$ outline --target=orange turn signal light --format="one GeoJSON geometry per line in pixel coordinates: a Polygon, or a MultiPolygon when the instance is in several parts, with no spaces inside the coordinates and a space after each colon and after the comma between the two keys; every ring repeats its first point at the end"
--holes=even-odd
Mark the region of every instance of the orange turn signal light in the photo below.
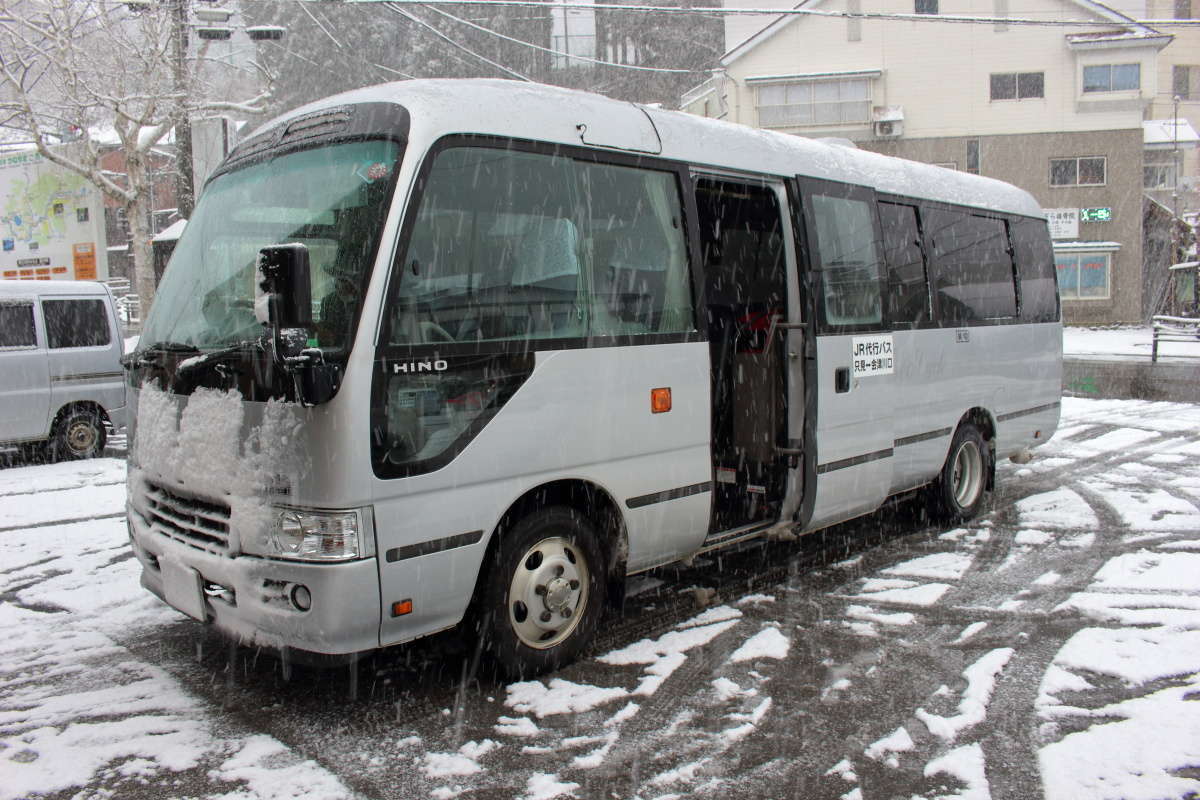
{"type": "Polygon", "coordinates": [[[651,390],[651,409],[652,413],[660,413],[669,412],[672,407],[672,402],[671,389],[668,387],[656,388],[651,390]]]}
{"type": "Polygon", "coordinates": [[[406,599],[392,604],[391,612],[393,617],[403,616],[412,613],[413,609],[413,601],[410,599],[406,599]]]}

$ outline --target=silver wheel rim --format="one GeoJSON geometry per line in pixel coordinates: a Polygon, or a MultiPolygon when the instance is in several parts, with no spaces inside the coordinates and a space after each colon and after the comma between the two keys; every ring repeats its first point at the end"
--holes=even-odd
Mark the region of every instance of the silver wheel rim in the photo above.
{"type": "Polygon", "coordinates": [[[511,626],[523,644],[536,649],[549,649],[563,642],[576,628],[588,602],[588,568],[582,550],[564,537],[547,537],[529,548],[518,563],[510,584],[508,595],[508,613],[511,626]]]}
{"type": "Polygon", "coordinates": [[[68,447],[74,454],[87,454],[95,447],[98,437],[97,431],[93,425],[85,421],[76,421],[71,423],[67,430],[66,441],[68,447]]]}
{"type": "Polygon", "coordinates": [[[955,501],[960,508],[968,508],[975,502],[981,491],[983,479],[983,466],[980,448],[975,441],[964,441],[955,454],[952,470],[951,483],[955,501]]]}

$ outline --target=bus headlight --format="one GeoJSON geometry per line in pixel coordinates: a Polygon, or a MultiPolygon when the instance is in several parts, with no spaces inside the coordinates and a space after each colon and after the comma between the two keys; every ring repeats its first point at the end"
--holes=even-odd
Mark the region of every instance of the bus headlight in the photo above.
{"type": "Polygon", "coordinates": [[[312,510],[292,508],[277,508],[272,527],[267,539],[267,552],[262,555],[309,561],[343,561],[371,556],[374,550],[367,509],[339,511],[312,510]]]}

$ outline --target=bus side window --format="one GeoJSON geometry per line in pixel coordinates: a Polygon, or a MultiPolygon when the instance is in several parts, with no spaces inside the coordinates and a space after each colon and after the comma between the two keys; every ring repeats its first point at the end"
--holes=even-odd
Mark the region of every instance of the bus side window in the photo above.
{"type": "Polygon", "coordinates": [[[895,327],[907,327],[929,321],[932,317],[931,313],[926,268],[916,207],[888,202],[878,204],[885,260],[888,271],[888,295],[891,320],[895,327]]]}
{"type": "Polygon", "coordinates": [[[1009,222],[1010,237],[1016,261],[1019,280],[1020,316],[1024,322],[1051,322],[1059,320],[1057,281],[1053,252],[1045,221],[1025,218],[1015,218],[1009,222]]]}
{"type": "Polygon", "coordinates": [[[872,204],[866,200],[818,194],[812,194],[810,199],[816,230],[817,250],[819,255],[823,292],[825,323],[830,326],[877,326],[882,324],[882,302],[880,286],[881,268],[872,215],[872,204]]]}
{"type": "Polygon", "coordinates": [[[971,321],[1015,317],[1017,312],[1013,264],[1004,220],[955,210],[929,209],[924,212],[925,232],[931,251],[930,282],[935,292],[937,316],[942,323],[957,324],[971,321]]]}

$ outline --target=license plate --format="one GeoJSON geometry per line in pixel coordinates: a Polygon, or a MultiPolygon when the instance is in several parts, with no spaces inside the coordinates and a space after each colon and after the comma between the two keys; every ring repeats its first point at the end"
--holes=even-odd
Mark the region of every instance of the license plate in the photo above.
{"type": "Polygon", "coordinates": [[[204,621],[206,617],[202,577],[198,571],[179,562],[163,557],[159,560],[162,576],[164,593],[167,602],[176,609],[200,621],[204,621]]]}

